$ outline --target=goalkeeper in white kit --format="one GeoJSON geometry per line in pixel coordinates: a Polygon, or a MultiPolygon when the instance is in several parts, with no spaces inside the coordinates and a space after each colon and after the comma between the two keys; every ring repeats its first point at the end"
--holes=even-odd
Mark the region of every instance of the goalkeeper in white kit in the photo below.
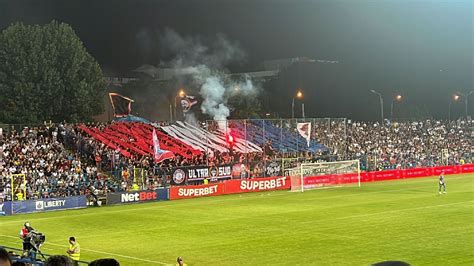
{"type": "Polygon", "coordinates": [[[442,172],[439,178],[439,194],[443,193],[442,192],[442,188],[443,188],[443,192],[445,195],[446,191],[446,187],[444,175],[444,172],[442,172]]]}

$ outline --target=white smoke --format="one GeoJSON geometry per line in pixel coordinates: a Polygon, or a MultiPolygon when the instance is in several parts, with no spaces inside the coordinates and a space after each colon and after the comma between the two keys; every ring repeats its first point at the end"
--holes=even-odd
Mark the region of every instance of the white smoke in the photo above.
{"type": "Polygon", "coordinates": [[[199,126],[199,123],[194,113],[190,112],[188,112],[184,114],[184,118],[185,122],[194,126],[197,127],[199,126]]]}
{"type": "Polygon", "coordinates": [[[218,34],[212,46],[204,46],[199,38],[183,37],[171,30],[167,30],[163,37],[165,47],[169,47],[175,55],[171,64],[177,74],[191,76],[191,84],[199,88],[199,93],[203,98],[201,105],[201,109],[203,113],[208,115],[214,120],[218,122],[219,127],[222,131],[226,130],[226,121],[230,114],[230,109],[227,104],[230,97],[239,95],[245,96],[256,95],[259,90],[248,77],[244,77],[243,80],[236,81],[231,79],[226,68],[228,64],[240,61],[244,59],[245,55],[238,45],[230,42],[222,34],[218,34]]]}
{"type": "Polygon", "coordinates": [[[217,121],[221,120],[225,120],[230,114],[229,108],[225,105],[226,101],[225,96],[226,89],[220,77],[216,76],[208,76],[205,80],[200,89],[200,93],[204,100],[201,105],[201,110],[205,113],[211,115],[213,119],[217,121]]]}

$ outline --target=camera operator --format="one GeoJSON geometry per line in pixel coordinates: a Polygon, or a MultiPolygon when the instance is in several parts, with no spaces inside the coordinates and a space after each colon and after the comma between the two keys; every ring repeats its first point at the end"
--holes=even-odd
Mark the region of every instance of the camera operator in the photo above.
{"type": "Polygon", "coordinates": [[[29,233],[33,231],[34,229],[31,227],[29,222],[25,222],[24,225],[20,231],[20,237],[23,241],[23,256],[27,256],[29,251],[31,250],[32,246],[31,246],[29,233]]]}

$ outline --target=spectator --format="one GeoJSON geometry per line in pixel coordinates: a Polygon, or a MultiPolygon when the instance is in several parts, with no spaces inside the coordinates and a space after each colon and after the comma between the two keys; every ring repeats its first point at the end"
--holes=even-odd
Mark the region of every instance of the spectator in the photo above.
{"type": "Polygon", "coordinates": [[[50,257],[45,261],[44,266],[72,266],[76,265],[71,259],[64,255],[55,255],[50,257]]]}
{"type": "Polygon", "coordinates": [[[118,266],[120,265],[118,261],[112,258],[107,258],[103,259],[100,259],[93,261],[90,263],[89,262],[89,266],[118,266]]]}
{"type": "Polygon", "coordinates": [[[11,266],[12,264],[12,262],[9,254],[5,249],[1,248],[0,249],[0,266],[11,266]]]}

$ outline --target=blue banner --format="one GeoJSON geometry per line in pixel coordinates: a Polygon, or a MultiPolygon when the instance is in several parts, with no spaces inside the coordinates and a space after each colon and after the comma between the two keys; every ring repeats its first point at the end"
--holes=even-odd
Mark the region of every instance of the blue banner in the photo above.
{"type": "Polygon", "coordinates": [[[11,214],[31,213],[38,212],[43,212],[56,210],[60,210],[80,208],[87,208],[87,200],[86,196],[72,196],[74,197],[62,198],[51,198],[34,200],[16,201],[12,203],[13,206],[11,214]]]}
{"type": "Polygon", "coordinates": [[[5,202],[0,202],[0,216],[9,215],[11,215],[11,209],[12,211],[11,205],[11,201],[7,201],[5,202]]]}

